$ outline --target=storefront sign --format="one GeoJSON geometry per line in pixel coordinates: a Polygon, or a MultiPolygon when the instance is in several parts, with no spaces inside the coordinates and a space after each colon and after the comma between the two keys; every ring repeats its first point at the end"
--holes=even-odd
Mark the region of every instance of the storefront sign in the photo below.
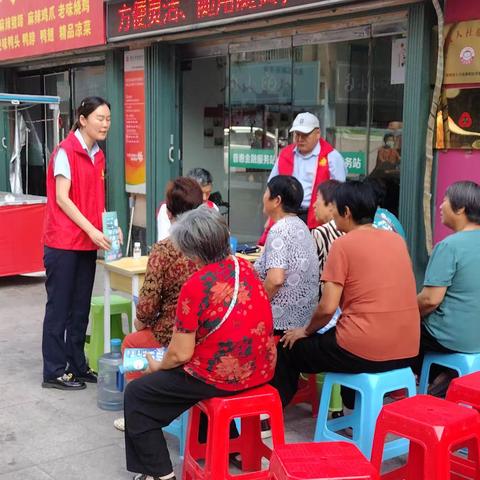
{"type": "Polygon", "coordinates": [[[292,61],[278,60],[272,60],[267,62],[255,63],[235,63],[231,65],[230,75],[231,79],[230,94],[231,103],[235,105],[239,104],[266,103],[290,103],[293,94],[295,106],[308,106],[319,103],[320,69],[320,62],[303,62],[292,66],[292,61]],[[292,69],[294,86],[292,93],[292,69]]]}
{"type": "Polygon", "coordinates": [[[0,61],[88,47],[105,43],[105,29],[103,0],[0,0],[0,61]]]}
{"type": "Polygon", "coordinates": [[[276,159],[275,152],[273,149],[252,149],[230,148],[229,155],[229,162],[231,167],[242,168],[269,170],[273,167],[276,159]]]}
{"type": "Polygon", "coordinates": [[[365,152],[361,151],[357,151],[355,152],[340,152],[344,158],[346,167],[347,167],[347,171],[348,175],[366,175],[366,163],[365,152]]]}
{"type": "Polygon", "coordinates": [[[145,139],[145,72],[144,68],[145,62],[143,49],[139,50],[134,50],[125,52],[124,61],[124,109],[125,131],[125,160],[126,192],[146,194],[146,188],[145,139]]]}
{"type": "Polygon", "coordinates": [[[445,64],[444,85],[458,85],[480,83],[480,20],[473,20],[445,26],[445,64]]]}
{"type": "MultiPolygon", "coordinates": [[[[109,40],[131,36],[140,36],[149,32],[172,31],[183,29],[187,26],[191,28],[200,28],[220,24],[228,23],[250,17],[269,15],[292,10],[301,10],[322,5],[326,1],[296,0],[110,0],[107,5],[107,35],[109,40]]],[[[345,3],[345,0],[337,0],[335,4],[345,3]]]]}

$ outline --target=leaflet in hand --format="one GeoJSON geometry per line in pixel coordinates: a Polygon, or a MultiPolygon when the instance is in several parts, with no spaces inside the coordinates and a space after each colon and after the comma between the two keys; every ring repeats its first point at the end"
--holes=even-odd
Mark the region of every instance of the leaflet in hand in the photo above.
{"type": "Polygon", "coordinates": [[[105,261],[108,262],[122,258],[122,254],[119,236],[118,224],[117,211],[112,211],[110,212],[103,212],[102,221],[103,219],[103,232],[106,237],[110,239],[111,244],[111,248],[105,251],[105,261]]]}
{"type": "Polygon", "coordinates": [[[125,348],[123,355],[123,365],[119,367],[121,373],[140,371],[145,370],[148,366],[148,361],[146,357],[147,353],[151,354],[154,360],[161,361],[165,353],[166,348],[125,348]]]}

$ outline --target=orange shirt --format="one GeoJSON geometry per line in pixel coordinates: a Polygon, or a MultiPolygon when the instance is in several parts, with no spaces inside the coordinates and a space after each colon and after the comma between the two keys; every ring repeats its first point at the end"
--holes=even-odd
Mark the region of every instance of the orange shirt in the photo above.
{"type": "Polygon", "coordinates": [[[333,243],[322,275],[322,281],[330,281],[343,285],[343,291],[340,304],[342,312],[336,327],[336,336],[338,345],[353,354],[371,361],[382,361],[415,357],[419,352],[420,319],[416,296],[416,286],[410,259],[405,242],[398,233],[370,228],[361,228],[350,232],[333,243]]]}

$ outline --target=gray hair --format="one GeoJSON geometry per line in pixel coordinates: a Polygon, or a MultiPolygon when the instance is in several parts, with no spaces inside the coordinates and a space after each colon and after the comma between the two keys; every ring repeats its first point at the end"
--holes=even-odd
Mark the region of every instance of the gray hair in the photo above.
{"type": "Polygon", "coordinates": [[[465,209],[465,213],[468,220],[473,223],[480,224],[480,185],[471,181],[459,181],[452,184],[447,188],[445,196],[449,199],[452,209],[455,212],[463,208],[465,209]]]}
{"type": "Polygon", "coordinates": [[[197,181],[200,185],[202,187],[204,187],[213,183],[213,181],[211,173],[205,169],[203,168],[198,167],[191,169],[186,175],[187,177],[192,178],[197,181]]]}
{"type": "Polygon", "coordinates": [[[187,257],[191,259],[198,257],[205,264],[215,263],[225,259],[230,253],[229,230],[222,216],[213,209],[203,206],[180,215],[170,229],[170,238],[178,249],[187,257]]]}

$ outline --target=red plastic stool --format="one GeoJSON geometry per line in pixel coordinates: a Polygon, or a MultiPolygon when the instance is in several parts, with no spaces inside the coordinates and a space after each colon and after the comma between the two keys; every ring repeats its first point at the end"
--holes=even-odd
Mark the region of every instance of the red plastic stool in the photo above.
{"type": "Polygon", "coordinates": [[[277,390],[269,385],[265,385],[230,397],[214,398],[200,402],[192,408],[189,422],[183,469],[183,480],[220,480],[233,479],[252,480],[268,478],[268,470],[261,470],[262,458],[270,459],[272,450],[261,440],[260,414],[269,414],[274,447],[284,444],[284,428],[282,406],[277,390]],[[232,476],[229,471],[229,453],[240,452],[243,472],[251,472],[232,476]],[[200,415],[202,411],[207,417],[208,421],[207,442],[203,443],[198,442],[200,415]],[[241,418],[241,429],[240,436],[235,439],[229,439],[229,430],[230,422],[235,418],[241,418]],[[199,459],[204,459],[203,467],[198,463],[199,459]]]}
{"type": "Polygon", "coordinates": [[[469,444],[470,448],[474,448],[477,455],[480,450],[480,416],[475,410],[466,408],[436,397],[425,395],[418,395],[383,406],[377,421],[371,460],[380,473],[385,439],[388,434],[393,434],[410,439],[408,460],[406,465],[381,476],[382,480],[435,480],[468,479],[480,480],[480,467],[478,463],[460,457],[451,453],[469,444]]]}
{"type": "Polygon", "coordinates": [[[320,443],[305,443],[289,444],[275,447],[270,464],[270,479],[275,480],[304,480],[311,479],[319,480],[336,479],[347,480],[351,479],[360,480],[375,480],[379,478],[375,469],[355,445],[347,442],[322,442],[320,443]]]}
{"type": "Polygon", "coordinates": [[[480,412],[480,371],[474,373],[455,378],[451,382],[447,391],[446,399],[453,402],[470,406],[480,412]]]}
{"type": "Polygon", "coordinates": [[[319,404],[319,396],[317,387],[316,374],[309,374],[307,379],[300,378],[299,383],[299,387],[290,405],[295,405],[301,403],[309,403],[312,408],[312,417],[316,418],[318,414],[319,404]]]}

